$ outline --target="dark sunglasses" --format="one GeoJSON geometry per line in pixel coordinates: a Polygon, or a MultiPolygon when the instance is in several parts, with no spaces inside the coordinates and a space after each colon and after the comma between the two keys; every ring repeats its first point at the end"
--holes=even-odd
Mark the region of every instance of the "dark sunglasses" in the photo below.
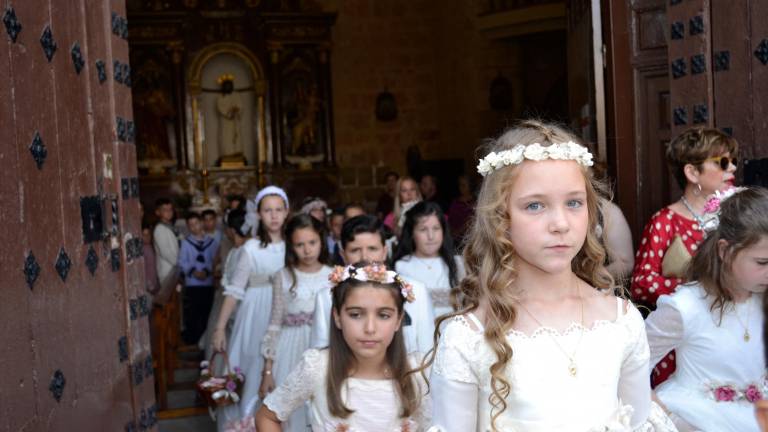
{"type": "Polygon", "coordinates": [[[718,163],[722,170],[727,170],[730,165],[738,166],[738,159],[734,157],[722,156],[717,156],[715,157],[711,157],[706,159],[702,162],[713,161],[718,163]]]}

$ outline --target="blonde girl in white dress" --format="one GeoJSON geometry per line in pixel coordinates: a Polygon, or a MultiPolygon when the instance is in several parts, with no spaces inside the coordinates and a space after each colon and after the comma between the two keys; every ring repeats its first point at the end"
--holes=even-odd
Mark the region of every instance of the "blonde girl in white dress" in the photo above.
{"type": "Polygon", "coordinates": [[[453,312],[459,303],[459,296],[455,289],[465,273],[463,261],[460,257],[455,255],[454,245],[442,210],[438,204],[428,201],[422,201],[407,211],[400,241],[393,259],[396,271],[405,277],[423,283],[428,290],[432,301],[435,316],[453,312]]]}
{"type": "Polygon", "coordinates": [[[478,199],[476,214],[464,252],[467,274],[461,285],[467,308],[438,320],[437,333],[442,332],[434,356],[430,381],[433,401],[433,430],[455,432],[482,431],[663,431],[675,428],[657,405],[652,404],[648,372],[649,353],[642,316],[633,305],[612,295],[613,281],[603,265],[605,253],[595,235],[598,195],[591,172],[592,156],[585,147],[575,143],[578,139],[558,126],[526,120],[489,144],[492,152],[481,160],[477,170],[485,177],[478,199]]]}
{"type": "MultiPolygon", "coordinates": [[[[327,246],[323,238],[323,224],[309,214],[298,214],[287,221],[285,230],[286,246],[285,267],[277,273],[273,279],[273,291],[271,317],[267,333],[262,343],[261,352],[265,359],[259,396],[263,398],[277,386],[283,383],[291,370],[300,362],[304,351],[309,348],[316,294],[329,284],[328,277],[332,269],[323,263],[328,262],[329,256],[327,246]]],[[[308,422],[306,407],[299,407],[282,426],[283,431],[303,432],[307,430],[308,422]]]]}
{"type": "Polygon", "coordinates": [[[415,432],[424,430],[429,423],[429,401],[426,395],[427,387],[420,375],[408,372],[420,362],[418,358],[407,356],[401,328],[404,312],[404,303],[413,299],[412,289],[394,271],[389,271],[382,265],[360,263],[355,266],[337,267],[331,276],[334,283],[332,306],[333,323],[328,349],[308,349],[301,361],[278,388],[267,396],[257,416],[257,427],[260,432],[280,431],[283,423],[288,420],[292,412],[309,402],[309,413],[312,432],[415,432]]]}
{"type": "Polygon", "coordinates": [[[227,350],[231,367],[240,367],[245,375],[245,384],[238,403],[218,410],[219,431],[242,431],[255,430],[253,417],[260,403],[258,392],[260,387],[263,359],[261,352],[261,343],[267,330],[272,302],[272,290],[271,277],[284,266],[285,246],[282,235],[283,226],[288,210],[288,198],[283,190],[274,186],[268,186],[258,192],[254,200],[248,203],[248,218],[244,232],[255,226],[257,237],[247,240],[242,247],[243,250],[232,277],[224,288],[225,297],[213,335],[213,346],[216,351],[227,350]],[[227,322],[237,306],[237,314],[228,344],[225,331],[227,322]]]}
{"type": "Polygon", "coordinates": [[[670,378],[654,389],[658,398],[681,432],[695,430],[718,432],[756,432],[760,430],[755,417],[755,404],[767,398],[763,308],[765,292],[768,285],[768,190],[761,188],[741,190],[723,201],[716,197],[708,209],[719,214],[719,226],[708,234],[692,261],[687,279],[695,282],[679,286],[674,294],[659,297],[656,310],[650,314],[646,322],[652,366],[674,349],[677,368],[670,378]]]}

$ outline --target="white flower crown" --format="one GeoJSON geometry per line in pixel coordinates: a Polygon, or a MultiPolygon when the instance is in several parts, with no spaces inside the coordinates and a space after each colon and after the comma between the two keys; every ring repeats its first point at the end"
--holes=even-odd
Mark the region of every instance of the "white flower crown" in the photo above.
{"type": "Polygon", "coordinates": [[[528,145],[518,144],[510,150],[501,151],[500,153],[492,152],[485,157],[479,160],[477,168],[478,173],[484,177],[494,171],[509,165],[516,165],[521,163],[526,159],[535,161],[539,161],[547,159],[564,160],[573,160],[584,166],[593,166],[593,156],[587,148],[572,141],[564,143],[554,143],[548,146],[543,146],[538,143],[528,145]]]}
{"type": "Polygon", "coordinates": [[[415,299],[413,292],[412,286],[406,282],[399,274],[392,270],[388,270],[384,264],[375,263],[360,268],[350,265],[346,267],[336,266],[333,271],[329,276],[329,281],[335,286],[351,278],[364,282],[371,281],[386,284],[395,284],[399,285],[401,294],[407,302],[413,302],[415,299]]]}

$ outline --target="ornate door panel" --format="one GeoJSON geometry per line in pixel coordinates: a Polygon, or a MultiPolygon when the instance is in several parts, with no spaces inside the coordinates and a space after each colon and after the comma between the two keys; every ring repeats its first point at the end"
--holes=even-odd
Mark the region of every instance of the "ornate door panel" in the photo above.
{"type": "MultiPolygon", "coordinates": [[[[749,27],[751,31],[750,40],[749,59],[752,65],[750,74],[752,87],[751,89],[753,117],[752,152],[745,151],[746,156],[752,158],[768,158],[768,19],[768,1],[749,1],[749,27]]],[[[734,134],[738,139],[742,139],[736,130],[734,134]]],[[[764,180],[768,175],[763,172],[764,180]]],[[[747,79],[746,75],[742,80],[747,79]]]]}
{"type": "Polygon", "coordinates": [[[712,58],[711,67],[713,79],[713,93],[715,101],[715,126],[736,137],[742,144],[754,142],[752,96],[751,81],[745,78],[751,73],[753,56],[750,41],[744,34],[750,28],[749,3],[761,3],[745,0],[733,0],[728,2],[713,1],[711,5],[712,9],[712,58]]]}
{"type": "Polygon", "coordinates": [[[4,102],[0,111],[0,161],[3,165],[0,187],[3,227],[0,232],[4,293],[0,308],[4,321],[2,344],[7,348],[0,361],[5,372],[0,378],[0,424],[10,430],[150,430],[154,424],[154,403],[147,319],[150,304],[145,297],[146,315],[139,307],[144,291],[140,240],[125,241],[127,236],[140,239],[135,156],[129,88],[124,83],[129,70],[123,4],[118,1],[86,1],[68,2],[28,0],[7,3],[2,10],[4,29],[0,49],[0,96],[4,102]],[[134,301],[138,314],[132,315],[134,301]]]}
{"type": "Polygon", "coordinates": [[[670,136],[669,111],[669,86],[667,68],[667,46],[665,34],[667,20],[664,0],[637,0],[630,2],[603,2],[607,14],[608,70],[607,74],[609,166],[616,181],[616,192],[619,204],[632,228],[634,238],[638,238],[645,222],[651,214],[669,203],[669,177],[664,156],[664,147],[670,136]]]}
{"type": "Polygon", "coordinates": [[[672,0],[667,8],[670,31],[668,51],[671,80],[670,87],[670,95],[673,136],[693,126],[714,126],[714,107],[711,56],[712,43],[711,38],[710,0],[694,0],[686,1],[672,0]]]}

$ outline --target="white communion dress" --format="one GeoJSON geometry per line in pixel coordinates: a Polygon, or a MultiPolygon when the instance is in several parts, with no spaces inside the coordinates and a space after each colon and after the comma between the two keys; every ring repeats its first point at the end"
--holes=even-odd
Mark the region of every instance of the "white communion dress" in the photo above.
{"type": "MultiPolygon", "coordinates": [[[[265,358],[273,360],[272,373],[277,386],[281,385],[289,374],[301,360],[303,354],[310,346],[310,336],[317,292],[329,285],[328,277],[332,270],[329,266],[322,266],[321,270],[311,273],[307,273],[294,269],[295,285],[291,290],[292,281],[289,269],[284,268],[275,275],[273,282],[273,297],[270,323],[262,345],[262,353],[265,358]]],[[[307,411],[305,406],[296,409],[287,421],[282,424],[282,431],[305,432],[308,424],[307,411]]]]}
{"type": "Polygon", "coordinates": [[[652,365],[674,349],[676,353],[677,369],[671,377],[656,388],[657,396],[667,408],[695,429],[707,432],[759,432],[755,415],[754,400],[765,398],[765,364],[763,335],[764,315],[762,309],[763,294],[753,294],[743,303],[726,303],[721,322],[719,310],[711,311],[712,298],[707,296],[703,288],[696,282],[678,287],[674,294],[659,297],[656,310],[650,314],[646,322],[652,365]]]}
{"type": "MultiPolygon", "coordinates": [[[[409,418],[400,418],[401,406],[393,380],[385,379],[379,380],[347,378],[342,385],[341,398],[346,407],[354,411],[347,419],[335,417],[329,413],[326,390],[326,382],[328,363],[328,350],[311,349],[306,351],[301,361],[280,386],[265,398],[264,403],[282,421],[287,420],[292,412],[301,407],[308,401],[311,426],[313,432],[416,432],[425,430],[430,421],[429,416],[430,401],[426,391],[426,384],[419,373],[412,375],[421,398],[419,409],[409,418]]],[[[417,357],[409,357],[410,366],[415,367],[418,363],[417,357]]]]}
{"type": "MultiPolygon", "coordinates": [[[[495,420],[495,430],[507,432],[604,431],[676,431],[674,426],[659,407],[651,402],[648,361],[649,353],[643,320],[636,308],[629,306],[625,313],[621,299],[617,299],[617,317],[614,321],[598,320],[588,329],[574,322],[562,333],[548,327],[540,327],[530,335],[512,330],[507,333],[507,341],[512,348],[513,356],[503,375],[511,386],[506,400],[506,408],[495,420]],[[570,362],[555,341],[568,353],[578,349],[574,357],[576,375],[569,372],[570,362]]],[[[447,432],[492,431],[491,378],[490,367],[496,360],[496,356],[484,337],[482,324],[472,313],[451,318],[445,327],[438,348],[430,380],[433,403],[433,430],[447,432]]]]}
{"type": "Polygon", "coordinates": [[[227,348],[231,367],[240,367],[245,375],[245,382],[239,403],[219,409],[218,419],[219,429],[224,431],[241,429],[243,423],[252,424],[254,415],[259,405],[258,391],[260,386],[264,359],[261,353],[261,344],[268,327],[272,302],[272,288],[271,277],[284,266],[285,252],[285,242],[269,243],[266,247],[262,247],[259,239],[250,239],[241,247],[243,251],[240,256],[233,275],[224,289],[224,294],[241,300],[227,348]]]}
{"type": "MultiPolygon", "coordinates": [[[[407,255],[396,262],[395,267],[396,272],[409,279],[421,282],[427,289],[431,298],[434,310],[435,317],[448,313],[453,312],[453,306],[451,302],[450,295],[451,287],[448,266],[441,257],[427,258],[422,258],[411,255],[407,255]]],[[[457,282],[461,280],[465,275],[465,270],[462,258],[456,255],[454,258],[457,268],[457,282]]]]}
{"type": "MultiPolygon", "coordinates": [[[[205,351],[206,359],[210,359],[213,353],[213,348],[211,343],[211,339],[216,325],[224,298],[223,287],[230,285],[235,272],[236,264],[239,260],[241,255],[245,250],[241,247],[232,247],[227,254],[224,263],[220,284],[223,289],[217,289],[215,294],[214,301],[209,318],[206,330],[198,346],[205,351]]],[[[237,309],[236,308],[226,326],[225,331],[228,339],[230,337],[237,309]]],[[[224,371],[224,366],[222,362],[218,362],[214,374],[219,375],[224,371]]]]}

